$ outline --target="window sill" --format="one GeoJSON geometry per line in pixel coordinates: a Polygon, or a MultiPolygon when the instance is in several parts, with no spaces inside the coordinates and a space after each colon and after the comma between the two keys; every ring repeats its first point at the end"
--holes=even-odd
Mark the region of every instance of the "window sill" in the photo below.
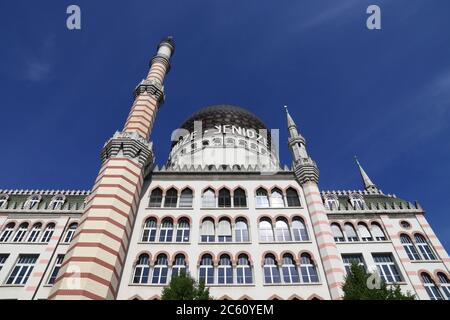
{"type": "Polygon", "coordinates": [[[214,283],[216,284],[205,284],[205,287],[214,287],[212,288],[219,287],[219,288],[222,287],[255,287],[255,285],[254,283],[250,284],[238,284],[234,283],[230,284],[220,284],[214,283]]]}
{"type": "Polygon", "coordinates": [[[215,241],[217,242],[200,242],[197,244],[202,245],[215,245],[213,244],[222,245],[227,244],[236,245],[247,244],[252,244],[252,242],[251,241],[247,242],[221,242],[215,241]]]}
{"type": "Polygon", "coordinates": [[[48,243],[46,242],[14,242],[8,241],[10,242],[1,242],[0,244],[5,245],[37,245],[48,245],[48,243]]]}
{"type": "Polygon", "coordinates": [[[194,208],[192,207],[146,207],[145,210],[151,210],[149,209],[158,210],[194,210],[194,208]]]}
{"type": "Polygon", "coordinates": [[[426,263],[443,263],[443,261],[441,260],[412,260],[412,261],[410,260],[411,263],[417,263],[415,264],[426,263]]]}
{"type": "Polygon", "coordinates": [[[284,283],[268,284],[264,283],[263,286],[273,287],[274,286],[315,286],[322,285],[322,283],[320,282],[316,282],[314,283],[284,283]]]}
{"type": "Polygon", "coordinates": [[[257,243],[261,244],[312,244],[312,241],[310,240],[306,241],[277,241],[263,242],[261,241],[257,243]]]}
{"type": "Polygon", "coordinates": [[[248,207],[201,207],[200,210],[247,210],[250,208],[248,207]]]}
{"type": "Polygon", "coordinates": [[[334,242],[338,245],[339,244],[372,244],[370,243],[377,244],[384,243],[388,244],[389,243],[393,243],[389,240],[384,240],[382,241],[344,241],[334,242]]]}
{"type": "Polygon", "coordinates": [[[149,283],[141,284],[129,283],[128,286],[131,287],[165,287],[169,286],[169,283],[163,284],[157,284],[149,283]]]}
{"type": "Polygon", "coordinates": [[[287,209],[304,209],[304,207],[300,206],[301,207],[295,206],[297,207],[257,207],[256,205],[255,209],[259,210],[263,209],[261,210],[270,210],[287,209]]]}
{"type": "Polygon", "coordinates": [[[192,243],[190,242],[161,242],[157,241],[153,242],[145,242],[139,241],[141,242],[137,242],[137,244],[142,245],[147,245],[151,244],[162,245],[160,244],[165,245],[169,244],[178,245],[189,245],[192,243]]]}
{"type": "Polygon", "coordinates": [[[0,287],[3,288],[22,288],[26,286],[26,284],[22,285],[16,284],[2,284],[0,287]]]}

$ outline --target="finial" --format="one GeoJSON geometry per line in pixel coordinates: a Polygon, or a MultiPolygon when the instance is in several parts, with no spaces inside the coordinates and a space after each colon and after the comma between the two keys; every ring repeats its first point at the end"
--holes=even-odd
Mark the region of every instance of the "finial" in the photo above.
{"type": "Polygon", "coordinates": [[[288,108],[288,106],[286,105],[284,106],[286,113],[289,113],[288,108]]]}
{"type": "Polygon", "coordinates": [[[354,157],[357,164],[359,168],[360,173],[364,184],[365,190],[370,191],[376,191],[377,189],[376,185],[373,183],[367,174],[362,167],[356,155],[354,157]]]}

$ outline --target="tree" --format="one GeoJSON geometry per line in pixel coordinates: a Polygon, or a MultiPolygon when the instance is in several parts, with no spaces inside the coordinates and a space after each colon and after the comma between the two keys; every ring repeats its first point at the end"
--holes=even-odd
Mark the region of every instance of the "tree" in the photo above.
{"type": "Polygon", "coordinates": [[[364,267],[359,265],[356,263],[352,263],[350,273],[346,276],[344,284],[342,288],[344,292],[343,300],[414,300],[416,296],[408,292],[406,294],[402,293],[399,285],[392,285],[388,286],[385,281],[379,278],[378,274],[374,273],[367,273],[364,267]]]}
{"type": "Polygon", "coordinates": [[[181,272],[180,275],[174,275],[171,280],[169,286],[163,289],[162,300],[208,300],[212,299],[209,295],[209,289],[205,287],[204,283],[203,281],[198,284],[193,278],[184,272],[181,272]]]}

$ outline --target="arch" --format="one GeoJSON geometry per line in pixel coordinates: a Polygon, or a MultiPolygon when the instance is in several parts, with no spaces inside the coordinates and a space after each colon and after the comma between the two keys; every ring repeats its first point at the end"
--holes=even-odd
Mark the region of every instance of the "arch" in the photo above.
{"type": "Polygon", "coordinates": [[[300,207],[301,205],[300,197],[299,193],[296,188],[291,187],[287,187],[283,192],[285,193],[286,197],[286,203],[288,207],[300,207]]]}
{"type": "Polygon", "coordinates": [[[175,251],[170,258],[170,261],[172,261],[172,265],[174,265],[174,262],[177,256],[179,255],[183,255],[187,267],[189,264],[189,258],[188,254],[184,251],[175,251]]]}
{"type": "Polygon", "coordinates": [[[140,296],[138,295],[134,295],[131,297],[127,299],[130,300],[142,300],[144,299],[140,296]]]}
{"type": "Polygon", "coordinates": [[[157,252],[153,255],[153,258],[151,262],[151,266],[154,266],[156,263],[159,256],[164,255],[165,255],[167,260],[168,266],[171,266],[171,260],[172,262],[170,255],[167,251],[163,250],[161,250],[157,252]]]}
{"type": "Polygon", "coordinates": [[[135,257],[135,259],[133,261],[133,268],[134,268],[139,260],[139,258],[143,255],[147,255],[148,257],[149,265],[153,264],[152,263],[152,255],[150,251],[145,250],[141,250],[135,257]]]}
{"type": "Polygon", "coordinates": [[[309,300],[323,300],[325,299],[320,296],[316,294],[313,294],[311,295],[306,299],[309,300]]]}
{"type": "Polygon", "coordinates": [[[263,252],[261,261],[261,265],[264,266],[265,262],[264,264],[265,261],[264,261],[267,255],[272,255],[274,257],[276,265],[279,266],[280,264],[279,265],[280,258],[274,251],[268,250],[263,252]]]}
{"type": "Polygon", "coordinates": [[[151,207],[160,208],[162,205],[162,201],[164,196],[163,189],[159,187],[156,187],[152,189],[149,196],[149,205],[147,206],[151,207]]]}
{"type": "Polygon", "coordinates": [[[215,196],[217,196],[217,194],[218,190],[214,187],[212,185],[208,185],[202,189],[201,190],[201,194],[203,195],[206,190],[210,189],[214,191],[215,196]]]}
{"type": "Polygon", "coordinates": [[[154,295],[150,297],[146,300],[161,300],[161,297],[158,295],[154,295]]]}
{"type": "Polygon", "coordinates": [[[142,221],[142,226],[140,227],[144,227],[147,221],[147,220],[151,219],[155,219],[157,227],[158,226],[159,226],[161,222],[161,218],[163,218],[152,214],[148,214],[150,215],[145,216],[142,221]]]}
{"type": "Polygon", "coordinates": [[[253,263],[252,256],[246,251],[238,251],[235,255],[234,260],[237,262],[239,258],[239,256],[244,255],[246,256],[248,261],[251,266],[253,265],[253,263]]]}
{"type": "Polygon", "coordinates": [[[245,294],[238,299],[240,300],[252,300],[254,299],[249,296],[245,294]]]}
{"type": "Polygon", "coordinates": [[[296,294],[291,294],[293,295],[289,296],[287,300],[305,300],[302,298],[296,294]]]}
{"type": "Polygon", "coordinates": [[[185,187],[185,188],[181,190],[180,194],[179,203],[179,207],[182,208],[192,208],[193,204],[194,194],[194,190],[190,187],[185,187]]]}
{"type": "Polygon", "coordinates": [[[226,295],[221,296],[218,300],[233,300],[231,297],[225,294],[226,295]]]}
{"type": "Polygon", "coordinates": [[[184,219],[188,221],[191,226],[193,222],[191,217],[187,215],[182,215],[176,218],[175,219],[175,223],[178,224],[179,224],[180,220],[183,220],[184,219]]]}
{"type": "Polygon", "coordinates": [[[200,266],[202,258],[206,255],[210,255],[212,258],[213,264],[216,265],[217,265],[217,259],[212,251],[202,251],[199,255],[197,262],[197,266],[200,266]]]}
{"type": "Polygon", "coordinates": [[[170,188],[164,191],[164,207],[167,208],[172,208],[177,207],[179,195],[179,190],[175,187],[170,187],[170,188]]]}
{"type": "Polygon", "coordinates": [[[257,222],[260,223],[263,219],[266,220],[270,221],[272,225],[274,222],[275,224],[275,217],[273,217],[266,215],[261,215],[257,218],[257,222]]]}
{"type": "Polygon", "coordinates": [[[267,299],[269,300],[282,300],[284,299],[279,296],[275,294],[274,294],[267,299]]]}
{"type": "Polygon", "coordinates": [[[358,234],[361,240],[364,241],[373,241],[373,237],[366,223],[364,222],[358,222],[357,226],[358,230],[358,234]]]}
{"type": "Polygon", "coordinates": [[[228,255],[229,258],[232,265],[234,266],[236,264],[237,260],[235,260],[233,255],[228,251],[222,251],[217,254],[217,260],[219,261],[221,256],[224,255],[228,255]]]}
{"type": "Polygon", "coordinates": [[[285,255],[289,255],[291,256],[294,263],[296,264],[300,263],[299,262],[296,255],[291,251],[289,250],[283,250],[280,254],[281,261],[285,255]]]}

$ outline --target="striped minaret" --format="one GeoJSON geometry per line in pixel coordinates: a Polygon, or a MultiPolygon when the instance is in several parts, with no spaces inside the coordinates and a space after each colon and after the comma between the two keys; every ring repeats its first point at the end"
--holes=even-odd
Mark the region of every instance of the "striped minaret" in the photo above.
{"type": "Polygon", "coordinates": [[[305,139],[298,133],[296,126],[286,107],[289,136],[288,144],[293,156],[294,173],[297,180],[302,187],[306,200],[307,207],[312,221],[313,228],[330,293],[332,299],[341,299],[343,295],[342,287],[344,279],[345,272],[342,260],[335,244],[331,229],[318,186],[319,171],[315,162],[308,156],[305,139]]]}
{"type": "Polygon", "coordinates": [[[49,297],[51,299],[115,299],[135,218],[144,177],[153,164],[152,146],[148,141],[158,108],[164,102],[164,92],[163,81],[170,68],[170,59],[174,52],[173,38],[169,37],[159,44],[156,56],[152,58],[148,75],[134,90],[134,101],[123,131],[115,133],[113,137],[106,142],[101,154],[103,162],[72,243],[69,247],[54,287],[49,297]]]}

